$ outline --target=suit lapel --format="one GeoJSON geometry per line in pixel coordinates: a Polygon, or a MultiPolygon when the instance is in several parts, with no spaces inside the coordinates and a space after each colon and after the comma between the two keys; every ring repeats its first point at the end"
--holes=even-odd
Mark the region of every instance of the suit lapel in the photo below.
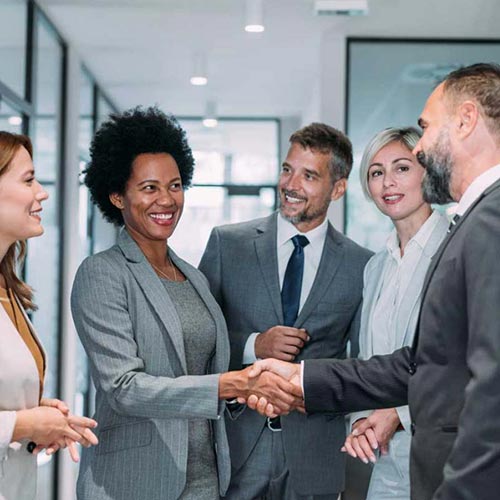
{"type": "Polygon", "coordinates": [[[118,244],[127,259],[127,265],[146,297],[157,313],[159,319],[165,328],[169,335],[173,344],[181,365],[185,373],[187,373],[187,369],[182,329],[176,309],[165,288],[151,266],[138,246],[123,228],[118,239],[118,244]]]}
{"type": "Polygon", "coordinates": [[[294,325],[298,329],[313,311],[318,303],[326,293],[330,284],[334,277],[344,256],[344,248],[339,238],[336,237],[334,227],[328,223],[327,233],[322,255],[314,281],[309,294],[300,312],[294,325]]]}
{"type": "Polygon", "coordinates": [[[266,219],[256,228],[257,232],[257,236],[254,242],[258,264],[267,290],[278,320],[276,324],[283,324],[283,314],[281,300],[276,243],[277,237],[277,212],[266,219]]]}

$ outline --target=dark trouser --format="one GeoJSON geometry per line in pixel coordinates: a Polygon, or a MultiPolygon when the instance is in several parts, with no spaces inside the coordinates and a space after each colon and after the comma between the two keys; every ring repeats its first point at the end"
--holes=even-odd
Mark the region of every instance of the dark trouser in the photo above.
{"type": "Polygon", "coordinates": [[[338,494],[306,496],[298,495],[292,488],[289,478],[289,472],[286,465],[282,439],[282,432],[274,432],[265,427],[258,441],[244,465],[232,476],[231,481],[225,500],[338,500],[338,494]]]}

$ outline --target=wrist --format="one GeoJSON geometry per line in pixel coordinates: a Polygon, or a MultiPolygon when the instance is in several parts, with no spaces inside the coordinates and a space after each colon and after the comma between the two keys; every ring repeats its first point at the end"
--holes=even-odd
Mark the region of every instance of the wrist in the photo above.
{"type": "Polygon", "coordinates": [[[16,420],[12,437],[12,441],[19,441],[27,439],[31,439],[33,431],[32,426],[30,410],[20,410],[16,412],[16,420]]]}
{"type": "Polygon", "coordinates": [[[231,399],[245,396],[247,391],[247,378],[244,374],[245,370],[241,370],[239,371],[234,371],[222,373],[219,378],[219,399],[231,399]]]}

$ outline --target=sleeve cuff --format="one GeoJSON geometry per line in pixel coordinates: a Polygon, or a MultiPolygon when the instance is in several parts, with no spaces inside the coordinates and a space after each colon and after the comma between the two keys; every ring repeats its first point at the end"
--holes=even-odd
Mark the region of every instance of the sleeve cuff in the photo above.
{"type": "Polygon", "coordinates": [[[0,414],[0,461],[6,457],[9,446],[12,440],[13,435],[17,416],[16,411],[1,411],[0,414]]]}
{"type": "Polygon", "coordinates": [[[250,334],[245,344],[243,355],[243,365],[253,364],[257,359],[255,355],[255,342],[256,338],[259,332],[250,334]]]}

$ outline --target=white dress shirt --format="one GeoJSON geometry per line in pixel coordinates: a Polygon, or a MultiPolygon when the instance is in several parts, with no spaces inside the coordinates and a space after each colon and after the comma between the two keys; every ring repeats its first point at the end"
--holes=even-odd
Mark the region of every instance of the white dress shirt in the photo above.
{"type": "Polygon", "coordinates": [[[441,219],[439,213],[433,212],[407,244],[402,257],[397,234],[395,228],[391,233],[386,243],[388,254],[382,277],[382,286],[373,313],[372,329],[371,333],[374,355],[389,354],[401,346],[397,344],[398,333],[396,329],[395,317],[399,310],[401,301],[405,296],[408,286],[413,278],[413,272],[432,233],[441,219]]]}
{"type": "MultiPolygon", "coordinates": [[[[325,244],[328,225],[328,220],[326,219],[317,227],[306,233],[302,233],[291,223],[286,220],[279,214],[277,218],[277,236],[276,243],[280,289],[282,288],[286,269],[289,260],[293,252],[294,248],[291,238],[298,234],[306,236],[309,241],[308,245],[304,247],[304,267],[300,300],[299,309],[299,314],[310,292],[315,279],[325,244]]],[[[255,339],[260,332],[250,334],[246,342],[243,357],[243,364],[250,364],[256,361],[255,350],[255,339]]]]}

